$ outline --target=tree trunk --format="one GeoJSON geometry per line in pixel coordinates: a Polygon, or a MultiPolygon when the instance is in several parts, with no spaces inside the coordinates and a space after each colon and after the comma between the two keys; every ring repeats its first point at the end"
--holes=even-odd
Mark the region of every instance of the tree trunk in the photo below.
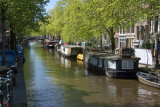
{"type": "Polygon", "coordinates": [[[111,40],[111,43],[112,53],[114,53],[115,47],[115,42],[114,35],[115,33],[113,27],[112,27],[110,28],[108,29],[110,30],[107,30],[111,40]]]}
{"type": "Polygon", "coordinates": [[[2,6],[1,10],[2,16],[1,15],[2,26],[1,24],[2,28],[1,27],[2,30],[2,66],[5,66],[6,64],[6,60],[5,47],[5,40],[6,36],[5,27],[5,11],[4,6],[2,1],[1,5],[2,3],[1,7],[2,6]]]}
{"type": "Polygon", "coordinates": [[[102,52],[102,35],[100,38],[100,49],[102,52]]]}
{"type": "Polygon", "coordinates": [[[11,31],[11,50],[15,50],[15,39],[14,41],[15,35],[12,29],[11,29],[10,33],[11,31]]]}
{"type": "Polygon", "coordinates": [[[17,43],[16,38],[16,34],[14,34],[14,49],[16,52],[17,48],[17,43]]]}

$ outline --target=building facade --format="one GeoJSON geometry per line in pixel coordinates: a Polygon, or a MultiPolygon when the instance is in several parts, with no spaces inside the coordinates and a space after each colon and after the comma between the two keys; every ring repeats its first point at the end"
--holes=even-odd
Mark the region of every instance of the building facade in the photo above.
{"type": "Polygon", "coordinates": [[[151,49],[156,50],[157,48],[157,44],[159,40],[160,42],[160,16],[156,16],[153,20],[149,21],[145,21],[140,23],[137,23],[133,26],[127,29],[128,30],[121,29],[114,35],[115,41],[116,49],[120,49],[124,47],[135,48],[139,48],[144,43],[150,42],[152,45],[151,44],[151,49]]]}

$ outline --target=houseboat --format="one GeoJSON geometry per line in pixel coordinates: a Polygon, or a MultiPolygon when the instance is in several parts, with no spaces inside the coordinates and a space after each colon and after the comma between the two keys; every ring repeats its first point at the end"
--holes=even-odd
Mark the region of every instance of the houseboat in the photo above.
{"type": "Polygon", "coordinates": [[[100,54],[104,55],[102,54],[106,55],[106,53],[105,52],[99,53],[101,52],[89,51],[85,51],[83,55],[83,60],[84,66],[87,70],[88,69],[91,67],[89,65],[91,64],[89,64],[91,56],[96,55],[100,55],[100,54]]]}
{"type": "MultiPolygon", "coordinates": [[[[99,53],[92,55],[90,55],[90,57],[88,61],[88,67],[89,71],[93,71],[97,74],[104,74],[108,76],[108,77],[115,78],[136,78],[136,73],[139,71],[138,66],[138,65],[140,58],[134,57],[132,57],[128,55],[124,56],[125,55],[118,55],[106,54],[108,53],[104,54],[100,53],[98,54],[99,53]]],[[[86,60],[86,57],[85,58],[86,60]]]]}
{"type": "Polygon", "coordinates": [[[95,54],[90,56],[90,58],[88,68],[89,69],[97,74],[100,74],[105,75],[104,64],[104,60],[105,59],[101,58],[107,56],[106,52],[105,54],[99,53],[100,54],[95,54]]]}
{"type": "Polygon", "coordinates": [[[45,39],[45,46],[49,47],[53,47],[51,48],[55,47],[56,43],[57,44],[59,43],[57,41],[53,41],[49,39],[45,39]]]}
{"type": "Polygon", "coordinates": [[[74,45],[61,45],[59,50],[57,51],[60,52],[63,56],[70,57],[77,57],[78,54],[82,54],[83,52],[83,47],[74,45]]]}
{"type": "Polygon", "coordinates": [[[113,56],[109,56],[102,58],[103,60],[104,66],[104,70],[107,76],[111,77],[112,78],[124,78],[128,79],[126,78],[131,79],[136,78],[136,73],[137,73],[139,69],[138,70],[138,65],[140,58],[133,57],[127,58],[129,57],[124,57],[119,55],[115,55],[113,56]]]}

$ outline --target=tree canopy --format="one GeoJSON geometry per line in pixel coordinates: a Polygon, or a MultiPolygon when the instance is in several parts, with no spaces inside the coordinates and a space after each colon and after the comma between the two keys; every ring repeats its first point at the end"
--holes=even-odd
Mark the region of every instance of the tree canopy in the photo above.
{"type": "Polygon", "coordinates": [[[72,41],[73,42],[87,41],[88,40],[95,37],[99,37],[104,33],[106,32],[110,37],[113,44],[114,46],[114,36],[115,32],[119,30],[120,26],[124,29],[128,29],[127,28],[132,26],[137,22],[147,20],[159,14],[160,4],[159,0],[59,0],[56,5],[55,8],[50,11],[50,18],[49,16],[48,21],[49,22],[47,25],[46,30],[48,34],[57,35],[61,35],[66,42],[72,41]]]}
{"type": "MultiPolygon", "coordinates": [[[[11,30],[13,30],[14,33],[19,33],[23,32],[27,29],[36,29],[39,21],[41,20],[44,21],[45,14],[46,14],[44,6],[47,4],[48,0],[1,0],[0,5],[2,10],[2,5],[5,10],[5,14],[3,14],[5,17],[6,23],[8,28],[6,29],[11,30]]],[[[2,16],[1,12],[0,15],[1,16],[2,16]]]]}

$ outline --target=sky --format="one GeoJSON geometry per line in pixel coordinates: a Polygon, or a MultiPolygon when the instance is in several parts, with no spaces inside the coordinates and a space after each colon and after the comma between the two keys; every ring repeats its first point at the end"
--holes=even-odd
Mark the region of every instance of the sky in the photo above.
{"type": "Polygon", "coordinates": [[[47,12],[51,9],[53,9],[56,4],[56,2],[59,0],[49,0],[49,2],[46,7],[45,7],[47,12]]]}

